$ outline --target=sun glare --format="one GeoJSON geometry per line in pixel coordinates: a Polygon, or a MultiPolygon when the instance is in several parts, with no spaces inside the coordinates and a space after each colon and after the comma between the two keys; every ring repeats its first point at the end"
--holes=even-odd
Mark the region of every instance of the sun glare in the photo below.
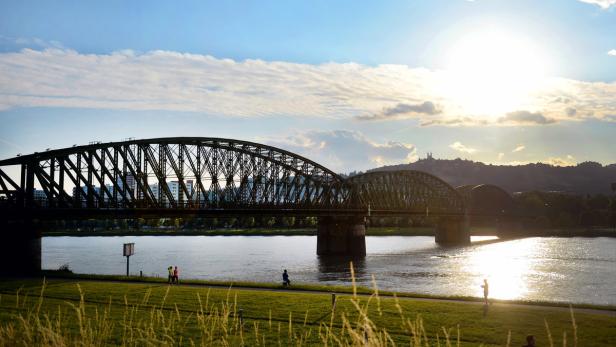
{"type": "Polygon", "coordinates": [[[491,30],[485,30],[467,35],[452,46],[447,58],[447,68],[449,77],[445,87],[447,96],[468,114],[485,118],[492,118],[497,117],[507,112],[529,107],[530,95],[539,88],[546,75],[547,61],[539,47],[529,40],[512,35],[508,33],[491,30]]]}
{"type": "Polygon", "coordinates": [[[527,287],[528,277],[537,275],[532,269],[536,266],[536,262],[540,261],[533,256],[537,250],[538,244],[537,239],[528,238],[514,241],[494,244],[476,249],[472,254],[467,265],[470,273],[478,274],[474,288],[475,288],[477,297],[483,295],[480,285],[483,278],[488,279],[490,286],[491,297],[501,299],[513,299],[524,297],[532,289],[527,287]]]}

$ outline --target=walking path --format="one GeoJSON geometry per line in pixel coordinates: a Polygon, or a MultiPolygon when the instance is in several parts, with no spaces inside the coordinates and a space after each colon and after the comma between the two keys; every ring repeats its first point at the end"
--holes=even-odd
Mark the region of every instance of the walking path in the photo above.
{"type": "MultiPolygon", "coordinates": [[[[204,288],[227,288],[231,287],[235,290],[262,291],[310,294],[321,295],[326,294],[330,295],[335,292],[322,290],[300,289],[270,288],[244,286],[234,287],[230,285],[217,284],[181,283],[176,285],[185,287],[204,288]]],[[[499,301],[490,303],[490,307],[518,307],[532,309],[546,309],[558,311],[569,311],[570,307],[555,306],[539,304],[529,304],[499,301]]],[[[483,304],[483,298],[476,301],[447,298],[430,298],[422,297],[398,296],[398,300],[408,300],[434,302],[452,302],[479,306],[483,304]]],[[[132,280],[117,280],[95,279],[67,278],[52,278],[49,279],[77,282],[91,281],[98,282],[111,282],[154,285],[161,286],[169,285],[167,283],[132,280]]],[[[574,313],[580,313],[602,315],[616,317],[616,309],[580,308],[572,307],[574,313]]],[[[393,295],[379,293],[380,297],[393,298],[393,295]]],[[[341,292],[335,295],[351,296],[353,293],[341,292]]],[[[366,293],[357,293],[358,296],[367,297],[371,295],[366,293]]]]}

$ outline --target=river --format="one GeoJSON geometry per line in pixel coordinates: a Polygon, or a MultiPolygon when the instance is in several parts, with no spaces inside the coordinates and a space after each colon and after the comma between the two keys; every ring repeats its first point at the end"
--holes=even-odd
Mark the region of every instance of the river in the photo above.
{"type": "MultiPolygon", "coordinates": [[[[371,287],[373,276],[379,289],[440,295],[483,296],[481,285],[484,278],[488,279],[491,298],[516,299],[616,305],[616,238],[530,238],[500,242],[486,242],[486,238],[473,237],[473,241],[484,241],[463,247],[442,247],[435,244],[433,237],[392,236],[388,237],[366,237],[367,254],[366,258],[353,260],[357,284],[371,287]]],[[[131,273],[165,277],[168,265],[178,265],[181,271],[181,278],[240,281],[280,282],[282,269],[288,269],[292,282],[346,285],[351,283],[348,257],[316,257],[316,236],[127,236],[123,237],[44,237],[42,241],[42,265],[44,269],[56,269],[65,263],[76,273],[125,274],[127,261],[122,255],[122,243],[134,242],[136,253],[130,259],[131,273]]]]}

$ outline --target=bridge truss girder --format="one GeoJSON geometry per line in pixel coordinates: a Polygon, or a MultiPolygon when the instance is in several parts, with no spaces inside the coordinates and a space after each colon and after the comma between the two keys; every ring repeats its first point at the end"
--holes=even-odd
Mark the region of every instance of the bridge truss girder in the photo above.
{"type": "Polygon", "coordinates": [[[427,173],[413,170],[400,170],[398,171],[375,171],[351,177],[345,181],[350,190],[351,200],[356,208],[369,208],[371,213],[384,215],[388,214],[459,215],[465,215],[465,206],[463,198],[448,184],[437,177],[427,173]]]}
{"type": "Polygon", "coordinates": [[[66,211],[65,215],[81,215],[85,216],[147,214],[147,211],[156,211],[162,216],[191,214],[260,213],[287,215],[411,215],[465,215],[465,201],[456,190],[435,176],[419,171],[384,171],[372,172],[344,179],[327,168],[296,154],[270,146],[250,142],[217,138],[161,138],[94,144],[47,151],[0,161],[0,205],[14,210],[19,209],[37,210],[39,215],[54,215],[43,211],[66,211]],[[19,165],[21,172],[18,182],[13,181],[2,169],[9,165],[19,165]]]}
{"type": "Polygon", "coordinates": [[[342,185],[342,179],[335,173],[307,159],[289,152],[272,147],[249,142],[214,138],[170,138],[130,141],[119,143],[95,144],[51,151],[0,161],[0,165],[21,165],[21,183],[16,183],[0,168],[0,194],[7,205],[32,208],[41,207],[76,209],[80,208],[119,209],[142,208],[199,209],[236,208],[319,209],[341,206],[345,197],[342,185]],[[34,186],[42,188],[44,199],[37,200],[34,195],[34,186]]]}

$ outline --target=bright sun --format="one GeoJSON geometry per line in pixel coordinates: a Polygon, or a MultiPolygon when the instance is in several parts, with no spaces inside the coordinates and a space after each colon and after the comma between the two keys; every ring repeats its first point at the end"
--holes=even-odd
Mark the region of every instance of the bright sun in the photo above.
{"type": "Polygon", "coordinates": [[[505,113],[527,107],[532,93],[539,88],[546,75],[547,62],[540,49],[529,40],[517,37],[507,33],[490,30],[485,30],[465,36],[450,49],[447,65],[448,75],[445,90],[448,98],[460,107],[465,113],[484,118],[495,118],[505,113]]]}

